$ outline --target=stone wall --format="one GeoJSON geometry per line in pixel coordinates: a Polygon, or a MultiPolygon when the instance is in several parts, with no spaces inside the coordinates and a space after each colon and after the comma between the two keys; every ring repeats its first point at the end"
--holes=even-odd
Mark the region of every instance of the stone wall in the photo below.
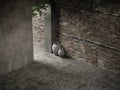
{"type": "Polygon", "coordinates": [[[32,17],[32,23],[33,37],[33,44],[36,45],[40,46],[42,48],[46,47],[45,46],[45,36],[44,32],[45,34],[44,29],[44,15],[40,16],[39,14],[36,16],[32,17]]]}
{"type": "Polygon", "coordinates": [[[33,62],[33,45],[32,28],[32,17],[31,6],[31,2],[28,0],[0,0],[0,75],[2,75],[9,72],[19,68],[22,67],[22,66],[30,63],[33,62]]]}
{"type": "Polygon", "coordinates": [[[109,69],[111,70],[115,70],[120,71],[120,25],[120,2],[116,0],[115,1],[111,0],[97,0],[93,2],[93,0],[90,0],[88,3],[87,1],[85,2],[82,0],[65,0],[65,2],[60,2],[60,0],[58,0],[57,4],[56,5],[57,9],[56,10],[57,14],[56,14],[58,18],[57,17],[56,23],[58,23],[56,26],[56,33],[58,38],[55,40],[59,40],[62,45],[64,46],[68,56],[70,56],[73,58],[79,59],[85,62],[87,62],[96,66],[109,69]],[[96,1],[101,1],[97,3],[96,1]]]}

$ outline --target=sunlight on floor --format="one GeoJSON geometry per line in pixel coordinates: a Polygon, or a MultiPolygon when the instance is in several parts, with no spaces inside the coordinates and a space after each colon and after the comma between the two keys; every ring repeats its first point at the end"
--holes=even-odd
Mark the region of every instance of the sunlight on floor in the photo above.
{"type": "Polygon", "coordinates": [[[36,45],[35,47],[34,45],[34,60],[41,63],[46,64],[57,69],[58,70],[64,69],[63,70],[63,71],[71,73],[76,73],[81,71],[84,72],[84,70],[89,72],[89,71],[92,67],[94,71],[95,69],[94,65],[93,67],[92,65],[90,69],[89,66],[91,66],[84,63],[79,60],[71,59],[67,59],[61,58],[52,54],[45,52],[43,48],[40,48],[40,47],[36,45]]]}

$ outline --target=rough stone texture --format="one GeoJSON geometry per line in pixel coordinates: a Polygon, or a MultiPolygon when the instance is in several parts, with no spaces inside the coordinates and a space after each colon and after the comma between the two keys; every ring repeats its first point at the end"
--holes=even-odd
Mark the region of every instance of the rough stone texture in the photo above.
{"type": "Polygon", "coordinates": [[[96,45],[88,43],[84,43],[84,47],[85,57],[84,56],[85,60],[84,58],[85,62],[86,62],[90,63],[96,66],[98,65],[98,63],[97,59],[98,59],[97,55],[97,51],[98,47],[96,45]]]}
{"type": "Polygon", "coordinates": [[[63,8],[60,12],[60,30],[58,32],[64,33],[80,38],[98,43],[108,46],[113,47],[119,50],[120,50],[120,34],[119,30],[120,26],[119,23],[120,25],[120,17],[116,17],[100,14],[86,11],[82,11],[77,13],[74,12],[76,11],[65,10],[64,12],[63,8]]]}
{"type": "Polygon", "coordinates": [[[112,3],[112,1],[109,2],[105,1],[107,2],[102,2],[99,6],[87,9],[82,8],[84,5],[79,8],[75,8],[75,3],[74,6],[71,2],[71,6],[69,3],[65,4],[64,3],[60,3],[57,5],[58,9],[56,9],[57,13],[57,18],[56,22],[59,23],[56,28],[56,32],[58,37],[57,40],[61,42],[61,43],[65,48],[69,55],[75,58],[83,58],[83,61],[88,62],[95,65],[103,68],[107,68],[112,70],[116,70],[120,71],[120,29],[119,31],[120,25],[120,17],[117,15],[113,15],[116,13],[118,14],[120,10],[119,7],[120,6],[119,1],[117,4],[116,2],[112,3]],[[96,8],[98,8],[98,7],[103,9],[100,11],[101,10],[96,8]],[[81,46],[82,44],[82,48],[81,50],[81,46]],[[110,56],[108,54],[109,52],[110,56]],[[97,10],[99,11],[94,11],[97,10]],[[77,43],[76,41],[77,38],[77,43]]]}
{"type": "MultiPolygon", "coordinates": [[[[93,8],[94,11],[98,11],[103,13],[106,14],[111,14],[115,16],[120,16],[120,1],[118,0],[100,0],[101,2],[99,5],[93,8]]],[[[96,1],[97,1],[98,0],[96,0],[96,1]]]]}
{"type": "Polygon", "coordinates": [[[84,54],[85,56],[84,52],[84,48],[82,43],[79,43],[81,42],[76,39],[70,38],[69,38],[63,35],[60,35],[59,38],[60,38],[60,42],[64,47],[66,51],[66,56],[71,57],[72,55],[72,58],[84,58],[84,54]]]}
{"type": "Polygon", "coordinates": [[[45,36],[44,32],[45,34],[44,29],[44,17],[43,16],[45,15],[40,16],[38,13],[38,15],[33,17],[32,19],[32,23],[33,35],[33,44],[36,44],[43,48],[44,48],[45,44],[44,46],[45,42],[45,36]]]}
{"type": "Polygon", "coordinates": [[[33,45],[32,28],[32,23],[31,17],[32,19],[31,7],[31,3],[27,1],[30,1],[28,0],[1,0],[0,3],[0,75],[4,74],[11,71],[19,68],[29,63],[33,62],[33,45]]]}
{"type": "Polygon", "coordinates": [[[69,57],[72,57],[73,58],[82,60],[83,62],[87,62],[97,66],[97,49],[96,51],[97,48],[98,47],[93,44],[91,44],[81,41],[77,40],[79,39],[73,39],[75,38],[68,37],[64,35],[60,35],[59,38],[60,38],[60,42],[64,47],[66,51],[66,55],[69,57]]]}
{"type": "Polygon", "coordinates": [[[79,9],[83,9],[92,11],[96,11],[101,13],[108,14],[116,16],[120,16],[120,4],[119,6],[120,2],[119,0],[54,0],[58,3],[57,4],[63,7],[69,7],[67,8],[71,7],[69,8],[79,9]]]}
{"type": "Polygon", "coordinates": [[[98,53],[97,52],[98,60],[98,66],[101,67],[108,68],[109,69],[116,70],[120,71],[120,52],[117,52],[113,50],[107,49],[100,47],[97,49],[98,53]]]}

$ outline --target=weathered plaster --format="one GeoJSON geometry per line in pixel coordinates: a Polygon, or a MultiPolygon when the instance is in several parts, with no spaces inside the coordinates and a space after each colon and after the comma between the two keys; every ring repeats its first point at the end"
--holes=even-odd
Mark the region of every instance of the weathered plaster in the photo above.
{"type": "Polygon", "coordinates": [[[2,0],[0,4],[0,75],[7,73],[13,70],[15,70],[29,63],[33,62],[33,45],[32,28],[32,17],[31,6],[31,2],[28,1],[30,0],[2,0]]]}

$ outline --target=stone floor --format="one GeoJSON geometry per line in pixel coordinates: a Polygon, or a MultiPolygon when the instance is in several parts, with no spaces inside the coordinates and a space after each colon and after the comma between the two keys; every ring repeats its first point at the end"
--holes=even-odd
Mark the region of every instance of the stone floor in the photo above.
{"type": "Polygon", "coordinates": [[[18,70],[12,72],[6,75],[0,77],[0,90],[120,90],[120,73],[114,72],[109,71],[98,68],[95,67],[84,63],[78,60],[68,59],[62,59],[51,54],[49,54],[45,52],[38,52],[43,50],[36,46],[37,48],[33,50],[35,51],[33,52],[38,53],[34,55],[36,61],[18,70]]]}

